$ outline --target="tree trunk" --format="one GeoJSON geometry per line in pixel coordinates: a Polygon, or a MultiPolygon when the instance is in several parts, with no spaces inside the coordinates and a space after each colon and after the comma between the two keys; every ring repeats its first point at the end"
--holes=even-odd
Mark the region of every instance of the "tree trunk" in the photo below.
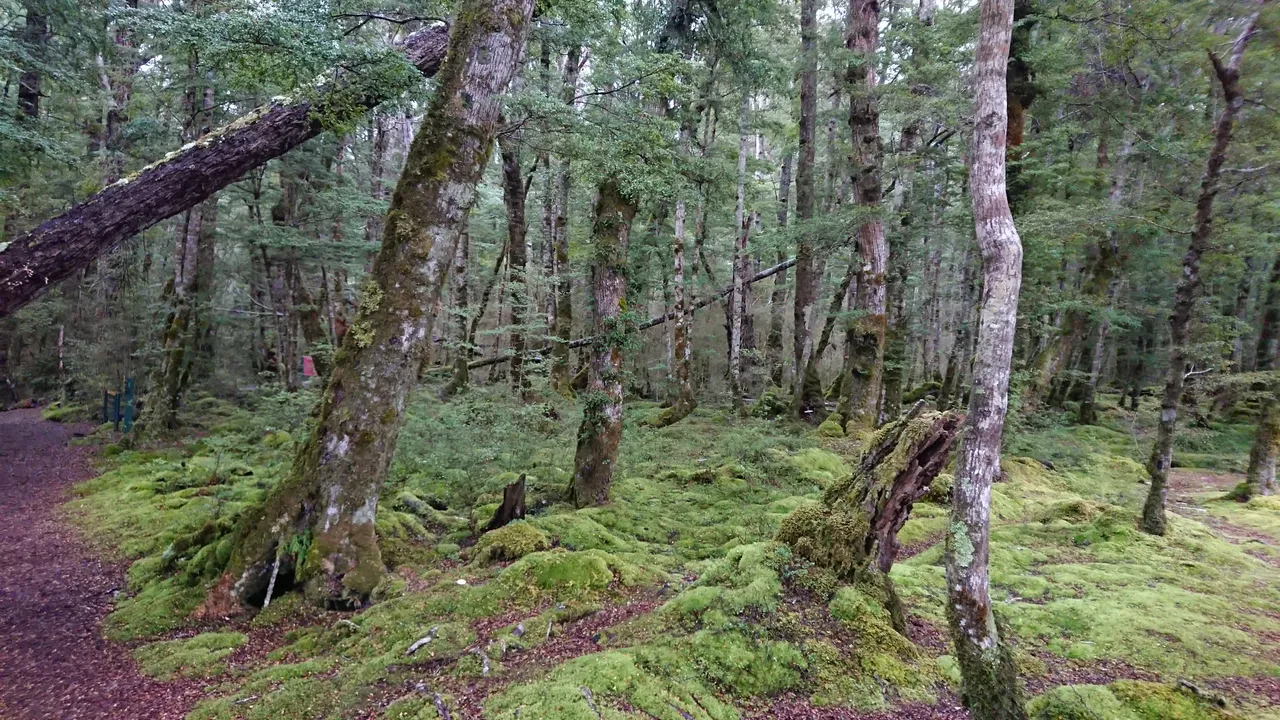
{"type": "MultiPolygon", "coordinates": [[[[1280,451],[1280,384],[1272,381],[1263,398],[1245,482],[1240,492],[1234,494],[1237,500],[1245,501],[1257,496],[1277,493],[1276,470],[1277,456],[1280,451]]],[[[1265,298],[1264,317],[1256,353],[1256,371],[1274,373],[1280,366],[1280,358],[1276,354],[1277,334],[1280,318],[1280,255],[1273,265],[1265,298]]]]}
{"type": "Polygon", "coordinates": [[[851,0],[845,46],[855,56],[845,75],[850,92],[849,123],[852,141],[850,161],[855,202],[858,208],[875,216],[863,221],[858,234],[858,245],[862,263],[855,309],[859,312],[848,326],[846,356],[839,411],[845,426],[870,427],[876,424],[882,384],[887,320],[886,273],[888,255],[882,219],[877,215],[882,198],[883,145],[879,132],[879,117],[876,90],[875,58],[878,42],[879,0],[851,0]]]}
{"type": "Polygon", "coordinates": [[[570,500],[578,507],[607,503],[617,459],[622,430],[622,378],[623,348],[627,331],[622,314],[627,286],[627,254],[631,225],[636,212],[636,204],[621,191],[614,179],[606,179],[600,186],[594,214],[593,233],[594,246],[592,264],[593,327],[596,339],[591,346],[587,388],[583,396],[583,418],[578,434],[574,473],[569,491],[570,500]]]}
{"type": "MultiPolygon", "coordinates": [[[[568,158],[563,158],[556,181],[556,216],[554,220],[554,283],[555,311],[553,334],[556,339],[552,347],[550,376],[552,385],[556,392],[570,397],[574,394],[571,385],[569,342],[572,335],[572,279],[569,262],[569,245],[568,226],[570,194],[572,179],[568,158]]],[[[581,60],[581,50],[577,45],[569,49],[565,62],[563,100],[571,108],[575,101],[581,60]]]]}
{"type": "Polygon", "coordinates": [[[469,364],[472,353],[471,336],[469,329],[469,304],[468,271],[470,246],[468,233],[464,232],[459,236],[453,259],[453,269],[449,278],[452,309],[455,321],[455,332],[457,345],[455,349],[454,372],[450,382],[441,390],[442,397],[449,397],[466,389],[469,384],[469,364]]]}
{"type": "Polygon", "coordinates": [[[973,717],[985,720],[1024,720],[1026,716],[1016,668],[1009,645],[1002,640],[989,593],[989,538],[991,485],[1000,472],[1000,458],[1021,280],[1022,247],[1009,207],[1005,186],[1006,97],[1005,74],[1013,15],[1013,0],[981,0],[978,44],[976,54],[976,90],[970,186],[976,232],[982,258],[983,288],[973,386],[954,486],[950,528],[946,538],[945,559],[951,635],[962,676],[961,699],[973,717]]]}
{"type": "MultiPolygon", "coordinates": [[[[783,359],[783,338],[784,312],[787,295],[787,275],[785,271],[775,276],[774,287],[770,297],[770,324],[766,342],[766,355],[771,385],[777,387],[782,387],[785,365],[783,359]]],[[[789,201],[789,194],[792,172],[792,155],[789,151],[783,159],[780,173],[777,217],[778,229],[785,229],[788,223],[789,201]]],[[[779,263],[785,260],[785,254],[780,248],[777,259],[779,263]]]]}
{"type": "MultiPolygon", "coordinates": [[[[688,289],[685,270],[686,228],[687,203],[682,195],[676,197],[674,212],[672,293],[674,306],[668,314],[674,318],[672,337],[672,365],[676,396],[670,407],[664,410],[652,424],[656,427],[665,427],[680,421],[696,409],[697,403],[692,384],[692,357],[690,331],[692,320],[688,300],[688,289]]],[[[682,153],[687,154],[689,136],[692,129],[687,127],[682,130],[682,153]]]]}
{"type": "Polygon", "coordinates": [[[292,471],[261,504],[242,518],[228,569],[211,595],[207,608],[214,611],[262,598],[272,572],[304,584],[308,598],[339,608],[363,604],[385,572],[373,529],[379,497],[394,452],[408,398],[430,340],[442,284],[471,207],[497,130],[503,95],[518,66],[532,12],[533,0],[465,0],[458,9],[447,56],[422,126],[414,140],[387,215],[382,245],[360,300],[358,314],[340,349],[310,437],[297,453],[292,471]],[[294,555],[287,551],[296,537],[306,549],[294,555]]]}
{"type": "Polygon", "coordinates": [[[814,414],[824,406],[821,382],[809,377],[807,370],[811,364],[814,353],[813,341],[814,309],[821,277],[817,270],[811,226],[816,212],[816,177],[815,173],[817,105],[817,0],[801,0],[801,51],[803,64],[800,79],[799,149],[796,170],[796,216],[801,228],[797,241],[796,280],[793,323],[794,386],[793,401],[797,417],[803,420],[819,421],[823,418],[814,414]]]}
{"type": "MultiPolygon", "coordinates": [[[[353,103],[373,107],[399,92],[399,88],[349,86],[341,82],[316,102],[278,103],[260,108],[213,132],[130,177],[121,179],[72,209],[13,239],[0,254],[0,316],[8,315],[121,242],[167,218],[192,208],[252,170],[323,132],[322,118],[330,104],[348,112],[353,103]]],[[[417,31],[399,47],[424,76],[434,76],[442,61],[449,31],[438,26],[417,31]]]]}
{"type": "Polygon", "coordinates": [[[744,327],[747,307],[745,278],[747,271],[747,247],[750,230],[750,221],[746,208],[746,170],[748,146],[748,126],[750,106],[750,95],[744,91],[740,104],[739,121],[739,143],[737,163],[737,199],[735,219],[737,233],[732,260],[733,293],[730,297],[730,327],[728,361],[732,406],[739,411],[743,408],[745,390],[742,378],[742,356],[744,327]]]}
{"type": "Polygon", "coordinates": [[[517,135],[500,141],[503,173],[503,199],[507,214],[507,227],[508,231],[507,248],[511,288],[511,345],[512,349],[511,378],[513,388],[522,399],[527,399],[529,392],[529,384],[524,371],[524,355],[526,347],[525,324],[527,310],[530,306],[527,281],[527,257],[526,240],[527,228],[525,207],[526,188],[522,172],[518,144],[521,138],[517,135]]]}
{"type": "Polygon", "coordinates": [[[1150,534],[1163,535],[1166,527],[1165,508],[1168,474],[1171,467],[1178,408],[1184,389],[1190,326],[1200,282],[1200,259],[1210,249],[1214,200],[1219,189],[1219,180],[1236,118],[1243,103],[1239,82],[1239,70],[1244,50],[1256,27],[1258,14],[1254,14],[1234,43],[1231,57],[1226,67],[1213,52],[1210,57],[1216,76],[1223,89],[1225,106],[1215,125],[1214,139],[1197,199],[1194,226],[1190,243],[1182,264],[1182,278],[1176,291],[1170,323],[1171,335],[1170,363],[1163,395],[1157,436],[1148,465],[1151,482],[1142,517],[1142,529],[1150,534]]]}

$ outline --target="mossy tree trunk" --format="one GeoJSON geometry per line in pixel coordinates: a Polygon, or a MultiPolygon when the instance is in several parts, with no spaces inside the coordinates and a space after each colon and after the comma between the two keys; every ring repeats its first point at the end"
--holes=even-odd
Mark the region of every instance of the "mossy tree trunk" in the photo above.
{"type": "Polygon", "coordinates": [[[525,372],[524,361],[526,346],[525,324],[526,312],[530,304],[527,280],[527,255],[526,242],[527,226],[525,209],[528,185],[523,177],[519,150],[520,136],[516,134],[500,141],[503,175],[503,198],[507,216],[507,248],[511,288],[511,338],[512,358],[510,362],[512,387],[524,399],[528,399],[529,385],[525,372]]]}
{"type": "Polygon", "coordinates": [[[1176,292],[1170,322],[1171,338],[1170,363],[1162,400],[1157,436],[1148,465],[1151,483],[1143,510],[1141,528],[1150,534],[1163,535],[1166,527],[1165,508],[1168,474],[1172,465],[1173,445],[1178,413],[1187,375],[1188,349],[1191,322],[1200,285],[1200,263],[1202,255],[1211,248],[1213,207],[1235,120],[1244,102],[1239,83],[1239,70],[1245,48],[1257,26],[1256,13],[1235,41],[1230,59],[1226,65],[1211,52],[1210,59],[1224,94],[1225,105],[1215,124],[1214,142],[1210,151],[1196,204],[1195,220],[1190,243],[1182,264],[1182,276],[1176,292]]]}
{"type": "Polygon", "coordinates": [[[1009,207],[1005,184],[1006,102],[1005,75],[1013,22],[1013,0],[982,0],[976,60],[976,91],[970,185],[976,233],[982,259],[983,288],[973,382],[963,444],[958,462],[945,555],[950,632],[962,676],[961,699],[976,720],[1023,720],[1026,715],[1016,667],[1006,638],[1002,640],[989,593],[989,538],[991,485],[1000,472],[1000,452],[1008,401],[1008,386],[1014,345],[1023,249],[1009,207]]]}
{"type": "Polygon", "coordinates": [[[798,132],[798,154],[796,168],[796,218],[803,228],[797,240],[796,281],[793,321],[793,399],[796,416],[803,420],[821,421],[823,417],[815,415],[824,405],[820,380],[809,375],[808,368],[814,364],[814,313],[821,277],[808,224],[814,220],[816,208],[816,176],[817,68],[817,0],[801,0],[800,15],[802,58],[802,69],[800,75],[800,110],[798,132]]]}
{"type": "Polygon", "coordinates": [[[637,210],[635,202],[621,190],[615,179],[609,178],[601,183],[594,213],[592,263],[593,331],[594,339],[590,348],[586,391],[582,395],[583,417],[578,434],[574,473],[569,495],[578,508],[607,502],[617,459],[622,430],[623,391],[622,382],[623,349],[628,335],[627,321],[624,314],[627,285],[627,252],[632,222],[637,210]]]}
{"type": "Polygon", "coordinates": [[[469,384],[469,364],[471,356],[472,338],[469,328],[470,301],[469,296],[468,269],[470,250],[469,234],[463,232],[458,239],[453,259],[453,269],[450,275],[450,291],[456,344],[454,362],[454,374],[441,392],[442,397],[447,398],[465,390],[469,384]]]}
{"type": "Polygon", "coordinates": [[[883,222],[878,213],[883,194],[882,185],[883,143],[880,136],[875,63],[878,42],[879,0],[850,0],[848,30],[844,44],[854,57],[845,74],[850,93],[849,123],[852,149],[850,159],[855,205],[870,216],[863,220],[858,232],[858,246],[862,266],[856,299],[856,316],[851,320],[846,335],[847,343],[839,410],[846,426],[871,428],[876,424],[883,379],[887,316],[886,275],[888,255],[883,222]]]}
{"type": "MultiPolygon", "coordinates": [[[[1280,452],[1280,383],[1272,379],[1263,400],[1245,481],[1240,492],[1235,494],[1236,499],[1243,501],[1262,495],[1270,495],[1280,490],[1276,481],[1277,456],[1280,452]]],[[[1255,354],[1257,371],[1274,373],[1280,369],[1280,359],[1275,350],[1277,332],[1280,328],[1280,256],[1278,256],[1272,269],[1263,312],[1264,319],[1255,354]]]]}
{"type": "Polygon", "coordinates": [[[274,569],[304,585],[308,598],[340,608],[362,604],[385,573],[373,528],[380,492],[396,446],[408,398],[429,343],[441,287],[470,210],[497,131],[502,98],[519,64],[533,8],[532,0],[465,0],[458,8],[445,61],[421,129],[413,141],[387,215],[381,248],[359,301],[359,312],[339,351],[311,435],[299,449],[291,472],[262,503],[242,518],[230,563],[208,604],[220,608],[253,601],[264,593],[274,569]]]}
{"type": "MultiPolygon", "coordinates": [[[[697,406],[692,379],[692,352],[690,327],[692,323],[692,315],[689,306],[685,267],[686,253],[686,227],[687,203],[682,195],[675,200],[673,224],[673,264],[672,283],[673,309],[663,317],[671,316],[673,321],[672,342],[672,364],[676,396],[670,407],[666,408],[652,424],[656,427],[665,427],[676,423],[688,416],[697,406]]],[[[685,128],[684,135],[687,141],[689,129],[685,128]]]]}

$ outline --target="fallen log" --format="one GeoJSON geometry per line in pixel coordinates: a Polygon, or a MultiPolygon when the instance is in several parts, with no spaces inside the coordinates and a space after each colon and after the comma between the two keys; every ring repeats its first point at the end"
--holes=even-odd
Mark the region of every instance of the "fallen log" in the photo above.
{"type": "MultiPolygon", "coordinates": [[[[295,102],[283,99],[258,109],[172,153],[134,175],[119,180],[70,210],[7,242],[0,242],[0,317],[11,314],[116,245],[163,220],[195,206],[242,177],[247,172],[319,135],[324,129],[320,118],[334,107],[348,113],[353,104],[371,108],[398,94],[398,88],[352,86],[339,76],[312,100],[295,102]]],[[[411,34],[397,47],[425,77],[434,76],[443,60],[448,39],[448,27],[434,25],[411,34]]]]}
{"type": "Polygon", "coordinates": [[[875,431],[850,477],[827,488],[821,502],[800,506],[783,520],[777,539],[790,545],[795,554],[833,573],[838,580],[864,587],[889,609],[896,628],[905,633],[905,619],[888,575],[899,549],[897,534],[908,518],[914,502],[923,497],[949,458],[964,416],[957,412],[923,412],[924,402],[920,401],[906,416],[875,431]]]}

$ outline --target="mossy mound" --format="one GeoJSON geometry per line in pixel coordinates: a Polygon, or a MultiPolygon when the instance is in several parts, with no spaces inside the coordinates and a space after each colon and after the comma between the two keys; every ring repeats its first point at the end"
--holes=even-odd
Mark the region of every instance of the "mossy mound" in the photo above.
{"type": "Polygon", "coordinates": [[[41,411],[41,420],[58,423],[77,422],[87,421],[91,419],[91,411],[88,406],[80,405],[64,404],[60,402],[54,402],[41,411]]]}
{"type": "Polygon", "coordinates": [[[921,499],[922,502],[929,503],[936,505],[949,506],[951,503],[951,495],[955,480],[954,475],[947,473],[941,473],[931,483],[928,490],[921,499]]]}
{"type": "Polygon", "coordinates": [[[517,560],[534,552],[548,550],[551,546],[549,537],[536,526],[526,521],[516,521],[504,527],[488,532],[481,536],[475,547],[474,561],[478,563],[489,563],[501,561],[517,560]]]}
{"type": "Polygon", "coordinates": [[[832,412],[819,426],[815,432],[816,437],[831,438],[840,438],[845,437],[844,423],[844,419],[841,414],[832,412]]]}
{"type": "Polygon", "coordinates": [[[791,398],[789,392],[778,386],[770,386],[762,392],[760,396],[750,409],[750,414],[754,417],[765,419],[770,419],[788,416],[791,411],[791,398]]]}
{"type": "Polygon", "coordinates": [[[144,674],[157,679],[167,681],[180,677],[195,678],[211,678],[226,671],[225,658],[248,641],[244,634],[232,632],[208,632],[190,638],[153,643],[136,649],[133,654],[144,674]]]}
{"type": "Polygon", "coordinates": [[[1239,720],[1238,716],[1224,709],[1214,702],[1183,689],[1155,683],[1128,681],[1119,681],[1107,686],[1090,685],[1060,686],[1033,699],[1027,707],[1031,720],[1096,720],[1101,717],[1110,720],[1239,720]]]}

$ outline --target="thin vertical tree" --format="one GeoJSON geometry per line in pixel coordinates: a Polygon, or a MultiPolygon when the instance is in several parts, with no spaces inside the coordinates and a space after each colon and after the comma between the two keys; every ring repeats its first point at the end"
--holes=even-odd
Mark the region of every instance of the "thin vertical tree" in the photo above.
{"type": "Polygon", "coordinates": [[[962,676],[961,698],[975,720],[1022,720],[1026,715],[1016,667],[1008,642],[1002,638],[989,593],[989,538],[991,485],[1000,471],[1000,459],[1021,282],[1022,245],[1007,201],[1005,169],[1006,134],[1008,121],[1005,76],[1013,18],[1013,0],[982,0],[976,59],[976,79],[970,188],[975,228],[982,261],[983,286],[973,384],[955,480],[950,525],[945,544],[945,556],[950,630],[962,676]]]}
{"type": "Polygon", "coordinates": [[[1209,57],[1224,96],[1224,107],[1215,124],[1214,138],[1197,198],[1194,224],[1188,249],[1183,259],[1181,279],[1176,292],[1170,322],[1171,337],[1169,370],[1162,397],[1157,437],[1148,464],[1150,486],[1143,510],[1141,528],[1150,534],[1163,535],[1166,529],[1165,506],[1169,471],[1172,466],[1173,446],[1179,407],[1187,376],[1189,333],[1197,296],[1201,285],[1200,268],[1201,256],[1210,249],[1214,204],[1235,120],[1245,102],[1239,84],[1240,66],[1246,46],[1256,29],[1258,13],[1247,20],[1244,29],[1234,42],[1231,56],[1225,66],[1217,55],[1210,51],[1209,57]]]}
{"type": "Polygon", "coordinates": [[[799,419],[810,419],[823,404],[821,381],[809,369],[814,363],[813,327],[815,322],[814,311],[820,280],[814,250],[811,225],[816,211],[815,136],[817,117],[817,0],[801,0],[801,42],[800,109],[798,133],[798,154],[796,166],[796,219],[800,227],[797,243],[797,251],[793,338],[794,371],[793,386],[794,408],[799,419]]]}

